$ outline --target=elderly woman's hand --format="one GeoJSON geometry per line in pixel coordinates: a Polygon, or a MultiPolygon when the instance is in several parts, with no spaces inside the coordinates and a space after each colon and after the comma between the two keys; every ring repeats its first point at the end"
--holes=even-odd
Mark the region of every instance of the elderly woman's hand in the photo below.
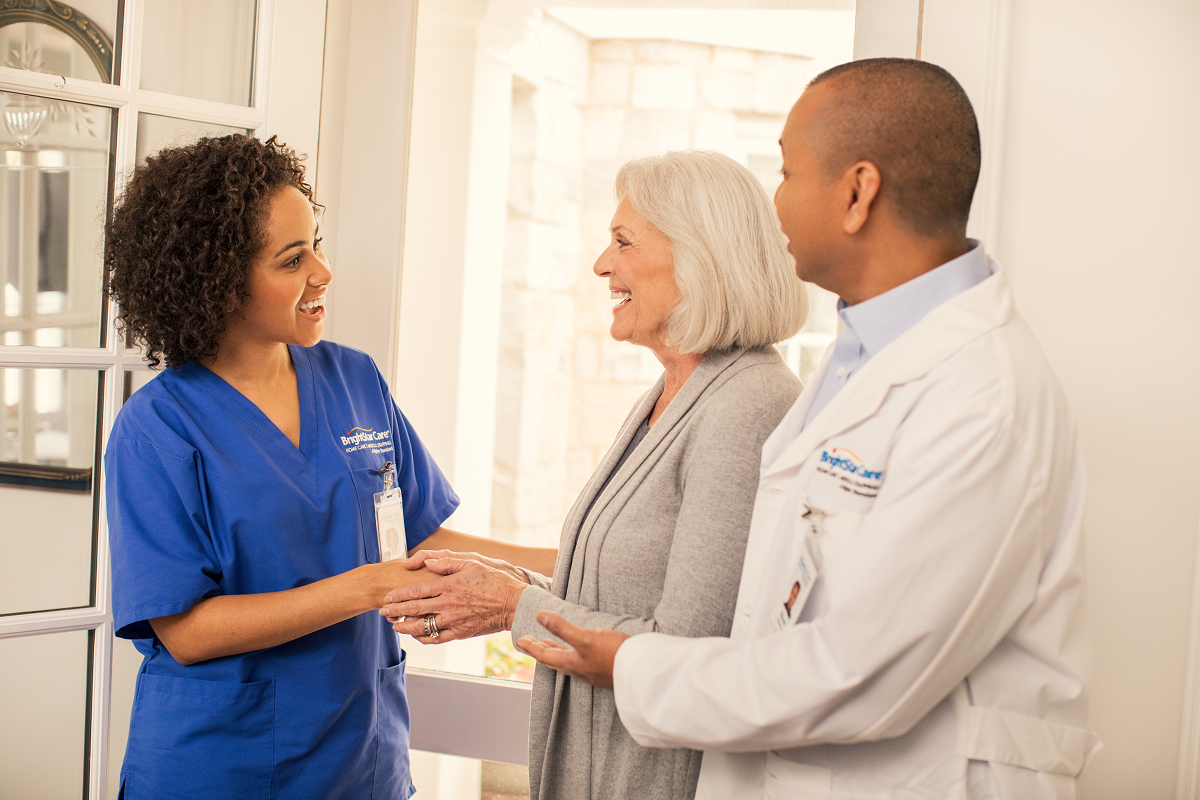
{"type": "MultiPolygon", "coordinates": [[[[408,570],[419,570],[430,560],[452,559],[477,561],[485,565],[507,573],[522,582],[528,584],[529,580],[523,570],[504,560],[486,557],[474,552],[458,552],[450,550],[420,550],[402,562],[408,570]]],[[[449,570],[438,574],[450,574],[449,570]]]]}
{"type": "Polygon", "coordinates": [[[423,552],[412,556],[405,565],[415,569],[423,566],[443,578],[393,590],[387,596],[388,603],[379,612],[393,623],[393,629],[427,644],[434,644],[498,632],[510,629],[520,593],[529,586],[521,572],[505,562],[453,553],[423,552]],[[432,616],[437,634],[429,637],[426,618],[432,616]]]}

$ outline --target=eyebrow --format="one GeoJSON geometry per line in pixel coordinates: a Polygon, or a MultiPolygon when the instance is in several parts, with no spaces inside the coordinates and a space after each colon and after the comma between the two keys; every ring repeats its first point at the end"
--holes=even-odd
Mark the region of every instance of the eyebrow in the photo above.
{"type": "Polygon", "coordinates": [[[618,225],[611,228],[611,232],[615,234],[619,231],[624,231],[628,232],[628,229],[622,225],[618,225]]]}
{"type": "Polygon", "coordinates": [[[278,257],[288,250],[298,247],[302,247],[308,244],[308,242],[303,240],[297,240],[282,247],[273,257],[278,257]]]}

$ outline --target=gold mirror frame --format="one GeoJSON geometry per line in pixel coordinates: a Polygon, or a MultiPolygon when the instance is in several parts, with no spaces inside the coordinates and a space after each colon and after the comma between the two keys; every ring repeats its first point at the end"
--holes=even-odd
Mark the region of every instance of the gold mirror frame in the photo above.
{"type": "Polygon", "coordinates": [[[30,22],[44,24],[64,33],[83,48],[106,83],[112,83],[114,50],[111,40],[97,24],[70,5],[54,0],[0,0],[0,27],[21,22],[30,22]]]}

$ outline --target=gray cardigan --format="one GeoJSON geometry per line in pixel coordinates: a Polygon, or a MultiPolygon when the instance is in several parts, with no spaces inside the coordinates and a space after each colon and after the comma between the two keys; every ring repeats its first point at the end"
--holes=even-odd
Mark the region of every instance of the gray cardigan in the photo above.
{"type": "MultiPolygon", "coordinates": [[[[571,510],[564,524],[553,582],[534,574],[534,587],[523,592],[514,617],[513,640],[526,634],[545,639],[550,634],[534,621],[537,612],[546,608],[583,627],[616,629],[631,634],[653,631],[692,637],[729,635],[759,473],[762,444],[797,398],[802,386],[772,347],[749,350],[732,349],[708,354],[642,441],[605,487],[605,482],[663,390],[662,379],[636,403],[616,439],[571,510]]],[[[539,665],[535,675],[531,710],[529,755],[531,800],[692,799],[698,782],[701,752],[683,749],[650,749],[639,746],[620,723],[612,690],[595,688],[539,665]]]]}

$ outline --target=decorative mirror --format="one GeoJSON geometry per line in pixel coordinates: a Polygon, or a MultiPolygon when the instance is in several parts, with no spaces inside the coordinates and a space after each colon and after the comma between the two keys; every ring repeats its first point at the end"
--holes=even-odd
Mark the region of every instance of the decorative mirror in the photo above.
{"type": "Polygon", "coordinates": [[[113,67],[113,47],[110,38],[96,23],[70,5],[52,0],[0,0],[0,62],[9,67],[63,76],[111,83],[113,67]]]}

